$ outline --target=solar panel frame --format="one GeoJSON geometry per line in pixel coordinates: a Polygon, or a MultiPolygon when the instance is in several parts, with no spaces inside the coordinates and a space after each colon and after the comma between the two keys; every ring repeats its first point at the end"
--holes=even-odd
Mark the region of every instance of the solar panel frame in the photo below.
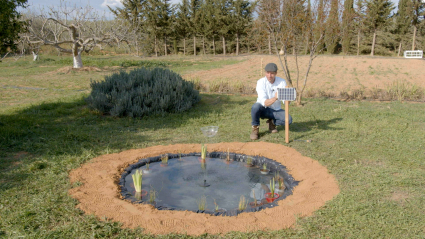
{"type": "Polygon", "coordinates": [[[296,99],[296,89],[294,88],[277,88],[278,92],[278,100],[291,101],[295,101],[296,99]]]}

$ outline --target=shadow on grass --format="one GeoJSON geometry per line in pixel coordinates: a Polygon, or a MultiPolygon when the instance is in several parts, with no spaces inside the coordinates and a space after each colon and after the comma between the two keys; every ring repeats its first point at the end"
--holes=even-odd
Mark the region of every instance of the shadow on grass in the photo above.
{"type": "MultiPolygon", "coordinates": [[[[330,125],[341,121],[344,118],[333,118],[335,119],[325,120],[315,119],[315,120],[303,122],[293,122],[290,126],[290,130],[296,132],[310,132],[313,130],[343,130],[343,128],[339,128],[333,127],[330,125]]],[[[303,138],[310,135],[310,133],[307,133],[294,138],[297,139],[303,138]]]]}
{"type": "Polygon", "coordinates": [[[119,118],[101,115],[89,109],[86,104],[84,98],[69,100],[65,102],[45,103],[29,107],[9,115],[0,115],[0,179],[2,185],[0,191],[8,189],[27,178],[33,171],[41,170],[55,164],[62,164],[67,167],[74,167],[100,154],[120,151],[136,147],[145,147],[156,144],[160,141],[170,142],[173,135],[173,129],[177,129],[199,119],[209,118],[209,114],[219,112],[225,108],[242,102],[230,99],[230,96],[211,94],[204,94],[200,102],[191,109],[182,113],[151,116],[140,118],[119,118]]]}

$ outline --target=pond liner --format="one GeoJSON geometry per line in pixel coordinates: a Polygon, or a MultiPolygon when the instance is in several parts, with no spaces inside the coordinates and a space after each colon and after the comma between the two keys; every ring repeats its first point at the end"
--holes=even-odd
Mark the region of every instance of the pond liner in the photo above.
{"type": "MultiPolygon", "coordinates": [[[[243,210],[235,209],[222,212],[218,212],[206,210],[194,210],[180,209],[159,205],[154,205],[150,203],[135,199],[130,191],[129,192],[125,186],[125,178],[130,174],[132,170],[139,168],[149,163],[161,162],[161,156],[157,156],[140,159],[138,162],[130,165],[124,170],[119,181],[119,185],[121,189],[121,195],[124,199],[136,204],[146,204],[153,205],[158,210],[165,210],[192,211],[196,213],[204,213],[216,216],[236,216],[241,213],[248,212],[256,212],[267,208],[271,208],[278,206],[277,201],[284,200],[287,196],[292,195],[293,189],[298,185],[299,181],[297,181],[287,172],[287,168],[283,165],[271,159],[261,156],[256,156],[241,154],[222,152],[212,152],[207,155],[211,158],[219,158],[223,159],[229,157],[231,161],[245,162],[248,156],[252,157],[252,162],[254,166],[261,166],[265,163],[272,173],[279,172],[279,175],[284,178],[285,190],[282,196],[270,203],[260,205],[256,207],[247,208],[243,210]]],[[[200,157],[202,153],[195,152],[182,154],[168,154],[168,159],[177,159],[181,157],[196,156],[200,157]]]]}

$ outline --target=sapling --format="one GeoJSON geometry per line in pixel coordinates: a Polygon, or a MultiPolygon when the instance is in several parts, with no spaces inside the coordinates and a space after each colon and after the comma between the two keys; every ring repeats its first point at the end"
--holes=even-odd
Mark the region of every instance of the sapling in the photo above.
{"type": "Polygon", "coordinates": [[[239,205],[238,209],[241,211],[245,210],[247,206],[248,202],[246,200],[245,196],[242,195],[240,198],[239,205]]]}
{"type": "Polygon", "coordinates": [[[267,170],[267,164],[265,162],[262,167],[263,170],[267,170]]]}
{"type": "Polygon", "coordinates": [[[147,162],[146,165],[146,169],[148,172],[149,168],[149,162],[147,162]]]}
{"type": "Polygon", "coordinates": [[[134,174],[132,176],[134,185],[136,192],[141,192],[142,190],[142,171],[138,170],[136,170],[134,174]]]}

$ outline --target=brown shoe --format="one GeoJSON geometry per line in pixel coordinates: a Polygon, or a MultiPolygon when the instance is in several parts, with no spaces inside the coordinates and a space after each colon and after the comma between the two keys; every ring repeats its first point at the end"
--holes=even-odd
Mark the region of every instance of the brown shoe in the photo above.
{"type": "Polygon", "coordinates": [[[254,126],[256,125],[252,126],[252,132],[250,136],[250,139],[253,140],[257,140],[259,137],[259,126],[254,126]]]}
{"type": "Polygon", "coordinates": [[[278,131],[275,124],[274,124],[272,119],[270,119],[265,122],[268,123],[269,127],[269,131],[272,133],[278,133],[278,131]]]}

